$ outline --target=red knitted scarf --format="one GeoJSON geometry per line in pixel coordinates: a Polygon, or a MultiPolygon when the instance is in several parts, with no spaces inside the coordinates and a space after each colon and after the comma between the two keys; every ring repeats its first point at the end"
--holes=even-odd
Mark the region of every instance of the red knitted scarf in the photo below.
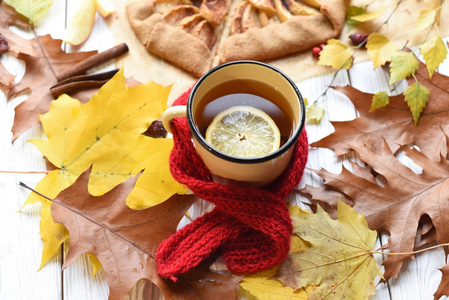
{"type": "MultiPolygon", "coordinates": [[[[177,276],[190,270],[219,249],[223,255],[228,269],[237,273],[262,271],[280,264],[286,257],[289,251],[292,226],[285,199],[301,179],[307,161],[308,149],[308,142],[306,132],[302,133],[295,147],[290,163],[278,179],[263,188],[253,188],[219,184],[214,182],[210,173],[194,148],[186,118],[175,118],[172,122],[174,145],[170,158],[170,167],[173,177],[179,182],[189,187],[195,195],[216,205],[212,212],[198,218],[161,243],[156,254],[156,260],[158,264],[158,271],[161,276],[176,281],[177,276]]],[[[190,91],[186,91],[172,105],[185,105],[190,91]]]]}

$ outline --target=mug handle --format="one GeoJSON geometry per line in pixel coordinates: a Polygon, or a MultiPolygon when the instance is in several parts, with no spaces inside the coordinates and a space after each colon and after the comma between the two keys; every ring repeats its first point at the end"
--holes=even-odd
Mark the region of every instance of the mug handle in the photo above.
{"type": "Polygon", "coordinates": [[[168,108],[164,111],[164,112],[162,116],[162,121],[164,128],[168,131],[166,132],[172,133],[171,127],[170,123],[173,118],[180,117],[186,117],[187,109],[188,108],[184,105],[173,106],[168,108]]]}

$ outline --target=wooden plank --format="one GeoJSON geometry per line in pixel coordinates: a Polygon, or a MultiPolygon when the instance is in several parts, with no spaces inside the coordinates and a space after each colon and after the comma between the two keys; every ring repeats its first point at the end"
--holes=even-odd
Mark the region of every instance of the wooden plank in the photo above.
{"type": "MultiPolygon", "coordinates": [[[[29,193],[18,185],[20,181],[34,187],[44,175],[28,174],[0,174],[0,238],[1,242],[0,251],[0,299],[61,299],[62,286],[61,281],[61,254],[56,255],[41,271],[36,272],[40,264],[43,244],[39,236],[40,204],[26,206],[21,213],[17,211],[24,203],[29,193]]],[[[45,164],[42,156],[32,144],[25,142],[29,139],[42,137],[42,131],[39,125],[27,131],[13,145],[11,141],[12,135],[10,131],[12,126],[14,115],[14,107],[26,99],[28,95],[21,95],[8,102],[3,92],[0,97],[0,170],[27,171],[45,170],[45,164]]],[[[65,3],[59,1],[52,8],[49,15],[54,16],[45,22],[36,32],[41,35],[47,33],[54,29],[63,28],[64,20],[64,15],[60,16],[57,12],[65,10],[65,3]]],[[[11,73],[17,75],[15,82],[19,81],[23,75],[25,70],[24,64],[8,54],[3,54],[1,60],[11,73]]],[[[12,28],[24,38],[31,38],[35,36],[32,31],[25,32],[12,28]]]]}
{"type": "MultiPolygon", "coordinates": [[[[41,272],[36,272],[41,257],[42,243],[38,234],[39,206],[27,207],[23,213],[15,212],[25,201],[28,192],[18,187],[18,182],[23,181],[33,187],[44,175],[8,175],[0,174],[0,185],[2,192],[0,200],[0,240],[2,241],[0,249],[0,299],[106,299],[109,294],[105,272],[101,270],[94,278],[91,274],[92,268],[87,256],[83,256],[61,274],[62,257],[58,254],[41,272]]],[[[377,290],[378,295],[371,299],[391,299],[406,299],[430,299],[438,284],[441,276],[438,268],[444,265],[444,253],[440,250],[434,250],[417,256],[416,262],[410,262],[397,279],[391,279],[390,287],[386,284],[379,284],[377,290]]],[[[8,103],[1,93],[0,102],[0,169],[21,170],[41,170],[45,168],[42,156],[32,145],[25,141],[30,138],[43,138],[42,127],[36,127],[28,131],[11,146],[11,135],[9,131],[12,123],[13,107],[26,98],[22,96],[8,103]]],[[[318,98],[317,105],[326,107],[326,113],[321,125],[308,124],[307,129],[311,143],[334,131],[328,120],[345,120],[357,117],[352,105],[345,97],[330,90],[325,98],[319,97],[332,80],[333,75],[326,75],[297,83],[301,91],[310,102],[318,98]]],[[[379,68],[373,71],[369,62],[356,65],[347,72],[341,71],[334,82],[335,85],[350,84],[366,92],[374,92],[388,87],[388,75],[379,68]]],[[[67,20],[74,14],[79,1],[69,0],[66,11],[64,2],[56,1],[47,20],[38,30],[39,34],[51,33],[54,38],[62,38],[66,18],[62,11],[67,12],[67,20]]],[[[103,19],[97,15],[97,19],[91,35],[86,43],[79,47],[66,47],[67,51],[105,50],[112,46],[113,39],[103,19]]],[[[333,152],[327,149],[311,149],[308,168],[323,168],[336,173],[340,172],[343,164],[350,168],[347,159],[338,159],[334,157],[333,152]]],[[[162,299],[161,295],[156,286],[140,280],[131,291],[129,299],[162,299]]],[[[5,55],[1,59],[17,74],[23,73],[24,69],[22,64],[5,55]]],[[[321,184],[321,180],[310,172],[306,171],[301,185],[306,184],[317,186],[321,184]]],[[[200,203],[191,208],[191,216],[196,217],[211,209],[209,204],[200,203]]],[[[306,208],[307,200],[292,194],[291,199],[306,208]]],[[[385,242],[388,236],[382,235],[380,241],[385,242]]],[[[100,68],[111,69],[113,65],[105,65],[100,68]]],[[[441,70],[449,70],[447,62],[441,70]]],[[[383,259],[379,256],[375,256],[379,263],[383,259]]]]}
{"type": "MultiPolygon", "coordinates": [[[[95,276],[92,275],[93,269],[89,259],[87,255],[81,255],[73,264],[63,271],[63,299],[69,300],[84,299],[107,299],[109,294],[109,289],[105,272],[102,268],[95,276]]],[[[112,34],[108,29],[105,21],[97,12],[91,33],[86,42],[79,46],[73,46],[66,44],[65,47],[66,53],[97,50],[100,52],[104,51],[114,46],[112,34]]],[[[66,21],[68,25],[82,2],[83,1],[67,0],[66,21]]],[[[114,67],[112,63],[107,63],[87,72],[112,70],[114,67]]],[[[69,248],[69,243],[64,243],[64,253],[66,254],[69,248]]]]}

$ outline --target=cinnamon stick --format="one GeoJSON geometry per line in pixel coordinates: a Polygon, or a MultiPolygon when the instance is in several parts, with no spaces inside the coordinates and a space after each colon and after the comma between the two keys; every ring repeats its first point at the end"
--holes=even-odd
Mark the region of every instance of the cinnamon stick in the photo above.
{"type": "Polygon", "coordinates": [[[119,69],[114,69],[114,70],[96,74],[86,75],[80,75],[71,77],[67,79],[61,81],[50,88],[50,91],[53,97],[56,98],[60,95],[66,93],[79,89],[95,87],[99,87],[106,83],[110,79],[117,73],[119,69]]]}
{"type": "Polygon", "coordinates": [[[103,63],[115,58],[129,51],[129,49],[126,43],[123,43],[118,45],[103,52],[94,55],[79,63],[75,65],[71,69],[64,72],[56,76],[58,82],[71,77],[78,75],[84,74],[88,70],[103,63]]]}

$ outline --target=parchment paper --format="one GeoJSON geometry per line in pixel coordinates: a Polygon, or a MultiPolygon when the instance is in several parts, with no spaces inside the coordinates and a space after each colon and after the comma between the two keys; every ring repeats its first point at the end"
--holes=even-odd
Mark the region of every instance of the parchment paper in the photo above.
{"type": "MultiPolygon", "coordinates": [[[[116,62],[118,67],[124,66],[126,77],[132,76],[137,80],[141,82],[153,81],[165,85],[173,85],[168,104],[172,103],[179,95],[190,87],[197,79],[193,77],[181,69],[148,52],[140,42],[129,25],[126,15],[126,8],[127,1],[113,0],[116,6],[116,12],[107,18],[108,23],[117,44],[124,42],[128,44],[130,51],[121,59],[116,62]]],[[[374,12],[383,7],[387,7],[386,11],[377,19],[360,25],[351,31],[344,27],[339,39],[346,44],[353,47],[348,35],[357,32],[371,33],[378,28],[377,32],[384,34],[397,44],[398,48],[408,47],[420,44],[426,40],[426,36],[436,35],[436,28],[426,29],[416,33],[416,25],[420,11],[426,7],[426,0],[403,0],[387,24],[381,26],[396,7],[397,1],[378,0],[374,1],[358,0],[352,0],[351,5],[363,7],[370,3],[367,8],[367,12],[374,12]]],[[[334,72],[335,69],[318,65],[310,50],[306,50],[295,54],[272,60],[266,62],[280,69],[296,82],[309,78],[334,72]]],[[[446,1],[442,9],[439,27],[439,35],[444,37],[449,35],[449,6],[446,1]]],[[[355,55],[355,62],[360,62],[369,59],[365,50],[360,50],[355,55]]]]}

